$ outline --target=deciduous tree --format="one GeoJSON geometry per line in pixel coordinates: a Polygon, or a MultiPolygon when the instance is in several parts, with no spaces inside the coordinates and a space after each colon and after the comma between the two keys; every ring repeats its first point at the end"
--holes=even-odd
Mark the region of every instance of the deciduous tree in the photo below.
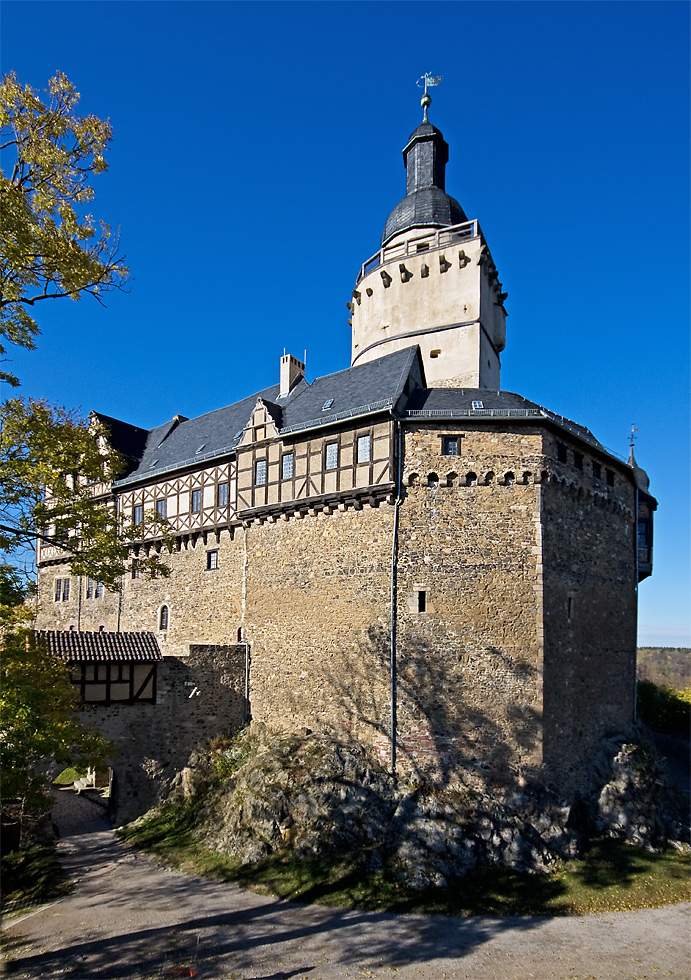
{"type": "MultiPolygon", "coordinates": [[[[167,522],[150,513],[145,514],[143,524],[137,527],[117,513],[109,486],[123,467],[123,459],[108,443],[108,433],[98,421],[80,419],[76,413],[54,408],[41,401],[10,399],[0,405],[0,549],[10,556],[20,554],[38,539],[61,550],[71,565],[72,574],[96,578],[108,587],[117,589],[122,575],[132,566],[133,556],[130,542],[134,539],[155,536],[168,546],[167,522]]],[[[142,573],[168,575],[164,554],[152,549],[148,555],[142,552],[136,559],[142,573]]]]}
{"type": "MultiPolygon", "coordinates": [[[[0,170],[0,332],[7,342],[31,349],[39,329],[34,313],[43,300],[69,297],[75,300],[88,293],[101,301],[104,292],[125,285],[129,273],[119,252],[118,238],[103,221],[97,223],[87,209],[94,196],[91,178],[108,170],[104,156],[112,135],[111,124],[92,115],[80,117],[74,113],[81,97],[64,74],[59,71],[50,81],[45,101],[28,86],[22,86],[14,73],[4,76],[0,88],[0,145],[5,169],[0,170]]],[[[0,372],[0,379],[16,387],[18,379],[10,372],[0,372]]]]}

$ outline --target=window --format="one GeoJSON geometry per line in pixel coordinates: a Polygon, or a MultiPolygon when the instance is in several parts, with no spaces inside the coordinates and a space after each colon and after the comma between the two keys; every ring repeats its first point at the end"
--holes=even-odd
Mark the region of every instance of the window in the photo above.
{"type": "Polygon", "coordinates": [[[156,500],[156,513],[159,518],[164,519],[166,518],[167,509],[166,504],[166,498],[156,500]]]}
{"type": "Polygon", "coordinates": [[[207,570],[216,570],[218,567],[218,550],[213,550],[206,553],[207,565],[206,564],[207,570]]]}
{"type": "Polygon", "coordinates": [[[417,611],[420,613],[426,613],[426,590],[419,590],[417,596],[417,611]]]}
{"type": "Polygon", "coordinates": [[[86,598],[93,598],[94,594],[95,583],[93,579],[88,578],[87,583],[86,594],[86,598]]]}
{"type": "Polygon", "coordinates": [[[648,549],[648,530],[649,524],[647,520],[638,520],[637,533],[638,549],[648,549]]]}
{"type": "Polygon", "coordinates": [[[482,400],[474,400],[471,402],[471,406],[473,410],[482,410],[484,406],[482,400]]]}
{"type": "Polygon", "coordinates": [[[565,463],[567,460],[567,451],[566,447],[563,443],[557,442],[557,458],[559,462],[565,463]]]}
{"type": "Polygon", "coordinates": [[[131,571],[131,576],[132,580],[140,579],[140,568],[138,560],[136,558],[132,560],[131,571]]]}
{"type": "Polygon", "coordinates": [[[59,578],[55,580],[55,588],[54,601],[58,602],[61,601],[68,601],[70,596],[70,578],[59,578]]]}
{"type": "Polygon", "coordinates": [[[322,407],[322,411],[325,411],[329,409],[333,406],[334,402],[334,398],[329,398],[324,402],[322,407]]]}
{"type": "Polygon", "coordinates": [[[229,486],[228,482],[223,482],[218,484],[217,491],[217,506],[220,508],[227,507],[228,503],[229,490],[229,486]]]}
{"type": "Polygon", "coordinates": [[[606,472],[606,482],[609,487],[614,487],[614,474],[612,470],[606,469],[605,474],[606,472]]]}
{"type": "Polygon", "coordinates": [[[162,605],[159,616],[159,629],[163,631],[167,630],[169,626],[169,610],[167,605],[162,605]]]}
{"type": "Polygon", "coordinates": [[[335,469],[338,465],[338,443],[334,442],[326,444],[325,457],[325,469],[335,469]]]}
{"type": "Polygon", "coordinates": [[[266,459],[260,459],[255,462],[255,485],[264,485],[267,481],[267,464],[266,459]]]}
{"type": "Polygon", "coordinates": [[[583,471],[583,454],[574,450],[573,457],[574,455],[574,466],[579,469],[583,471]]]}
{"type": "Polygon", "coordinates": [[[371,446],[370,435],[366,434],[358,437],[357,442],[357,463],[369,462],[371,458],[371,446]]]}
{"type": "Polygon", "coordinates": [[[459,437],[442,436],[442,455],[449,456],[459,456],[459,437]]]}
{"type": "Polygon", "coordinates": [[[95,582],[95,587],[94,598],[102,598],[104,590],[103,583],[99,581],[95,582]]]}
{"type": "Polygon", "coordinates": [[[294,454],[292,453],[287,453],[282,456],[282,471],[281,469],[282,479],[289,479],[293,477],[294,467],[294,454]]]}
{"type": "Polygon", "coordinates": [[[593,477],[598,480],[602,479],[601,478],[601,467],[600,463],[594,461],[592,465],[593,471],[593,477]]]}
{"type": "Polygon", "coordinates": [[[191,513],[198,513],[201,511],[202,501],[202,492],[199,488],[191,492],[191,513]]]}
{"type": "Polygon", "coordinates": [[[133,524],[137,525],[141,525],[143,522],[143,513],[144,509],[142,504],[134,505],[132,515],[133,524]]]}

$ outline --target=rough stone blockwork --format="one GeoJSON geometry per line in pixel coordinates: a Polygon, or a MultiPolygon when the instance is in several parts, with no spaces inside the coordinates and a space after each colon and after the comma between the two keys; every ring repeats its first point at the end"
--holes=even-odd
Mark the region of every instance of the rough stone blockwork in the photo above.
{"type": "Polygon", "coordinates": [[[111,801],[111,813],[116,823],[124,823],[140,815],[164,797],[173,778],[187,763],[191,752],[198,746],[204,746],[218,734],[237,731],[245,721],[247,708],[244,695],[245,650],[243,646],[199,646],[193,646],[187,658],[168,657],[158,667],[158,691],[156,704],[112,704],[108,707],[97,705],[84,707],[80,718],[113,741],[116,751],[112,764],[114,779],[111,801]]]}

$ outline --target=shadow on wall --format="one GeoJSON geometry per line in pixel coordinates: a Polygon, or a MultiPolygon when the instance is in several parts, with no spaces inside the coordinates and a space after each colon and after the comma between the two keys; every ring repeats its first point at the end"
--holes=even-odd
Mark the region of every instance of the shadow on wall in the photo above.
{"type": "MultiPolygon", "coordinates": [[[[492,646],[482,652],[487,699],[497,696],[493,711],[478,707],[478,692],[472,689],[462,657],[457,657],[454,665],[429,650],[425,638],[409,635],[398,647],[396,687],[397,723],[397,771],[424,780],[447,786],[462,770],[465,782],[513,784],[537,748],[540,735],[540,716],[531,706],[510,700],[510,689],[530,686],[536,671],[529,663],[514,661],[492,646]]],[[[330,705],[328,717],[323,719],[323,727],[336,733],[339,728],[373,748],[382,763],[390,759],[390,646],[388,629],[371,626],[360,644],[334,650],[330,666],[326,666],[321,679],[324,702],[330,705]]],[[[301,714],[294,698],[295,715],[301,714]]]]}

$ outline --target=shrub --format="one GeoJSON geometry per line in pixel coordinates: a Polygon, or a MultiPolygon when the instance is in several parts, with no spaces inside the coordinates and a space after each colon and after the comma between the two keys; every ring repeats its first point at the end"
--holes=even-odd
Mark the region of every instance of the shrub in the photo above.
{"type": "Polygon", "coordinates": [[[658,730],[674,734],[688,734],[691,723],[691,690],[680,692],[671,687],[665,686],[660,686],[645,680],[638,683],[637,706],[639,718],[646,724],[658,730]]]}

